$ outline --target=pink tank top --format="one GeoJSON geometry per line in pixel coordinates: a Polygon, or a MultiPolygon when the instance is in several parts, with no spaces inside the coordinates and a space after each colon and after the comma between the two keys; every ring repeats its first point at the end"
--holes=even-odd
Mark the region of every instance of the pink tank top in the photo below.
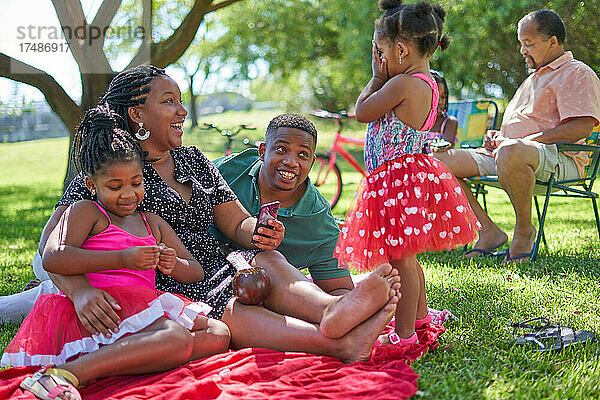
{"type": "MultiPolygon", "coordinates": [[[[153,236],[144,213],[140,213],[146,225],[148,236],[144,237],[137,237],[113,224],[105,210],[98,203],[93,202],[107,218],[109,222],[109,226],[101,232],[85,240],[81,247],[83,249],[97,251],[119,251],[134,246],[138,246],[157,245],[156,239],[153,236]]],[[[93,287],[100,288],[115,286],[142,286],[155,289],[155,270],[143,271],[128,269],[116,269],[85,274],[93,287]]]]}

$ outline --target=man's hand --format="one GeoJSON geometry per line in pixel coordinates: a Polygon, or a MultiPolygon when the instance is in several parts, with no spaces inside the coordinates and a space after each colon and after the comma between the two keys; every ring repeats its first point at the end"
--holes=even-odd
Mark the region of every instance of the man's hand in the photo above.
{"type": "Polygon", "coordinates": [[[389,76],[387,66],[387,60],[379,55],[379,50],[376,45],[374,41],[372,41],[372,69],[374,78],[379,79],[385,82],[389,79],[389,76]]]}
{"type": "Polygon", "coordinates": [[[257,231],[260,235],[253,235],[252,239],[253,239],[254,244],[257,248],[268,251],[275,250],[279,245],[284,238],[285,228],[282,222],[276,219],[270,219],[266,222],[270,225],[270,228],[263,227],[259,227],[257,231]]]}
{"type": "Polygon", "coordinates": [[[155,269],[158,264],[161,250],[160,246],[154,245],[156,246],[135,246],[122,250],[121,253],[122,264],[127,268],[138,270],[150,270],[155,269]]]}
{"type": "Polygon", "coordinates": [[[90,333],[95,334],[101,333],[107,337],[111,337],[111,331],[114,333],[118,332],[118,325],[121,321],[117,313],[121,308],[117,302],[111,295],[104,291],[93,287],[89,287],[84,290],[80,290],[72,299],[77,315],[83,325],[90,333]]]}
{"type": "Polygon", "coordinates": [[[494,130],[487,130],[484,135],[482,147],[491,152],[496,149],[497,146],[496,141],[496,137],[501,136],[500,131],[494,130]]]}
{"type": "Polygon", "coordinates": [[[170,275],[175,267],[177,262],[177,255],[175,249],[167,247],[165,244],[161,243],[159,244],[160,250],[160,254],[159,259],[158,268],[163,274],[170,275]]]}

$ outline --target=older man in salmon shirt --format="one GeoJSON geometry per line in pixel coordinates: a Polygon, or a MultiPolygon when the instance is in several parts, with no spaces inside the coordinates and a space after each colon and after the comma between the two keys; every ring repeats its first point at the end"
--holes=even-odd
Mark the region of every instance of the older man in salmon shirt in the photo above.
{"type": "MultiPolygon", "coordinates": [[[[500,131],[489,130],[484,137],[483,147],[478,149],[459,149],[433,154],[446,164],[458,178],[474,176],[497,175],[500,183],[509,196],[515,211],[516,218],[513,239],[504,261],[523,261],[529,259],[536,236],[536,231],[531,219],[533,190],[536,180],[547,181],[553,171],[558,179],[575,179],[580,177],[587,162],[586,152],[570,153],[557,152],[556,143],[583,143],[600,120],[600,81],[594,71],[585,64],[574,59],[572,53],[564,49],[565,29],[562,19],[552,10],[537,10],[526,15],[518,22],[518,39],[521,45],[520,51],[531,74],[523,82],[506,108],[500,131]]],[[[471,205],[482,226],[478,240],[471,251],[464,255],[468,258],[489,254],[507,241],[508,237],[490,218],[476,200],[463,180],[459,178],[471,205]]]]}

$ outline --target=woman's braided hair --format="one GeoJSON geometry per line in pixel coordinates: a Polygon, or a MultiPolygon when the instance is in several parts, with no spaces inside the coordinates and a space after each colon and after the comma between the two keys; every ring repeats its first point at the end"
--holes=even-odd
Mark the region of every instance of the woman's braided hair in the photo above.
{"type": "Polygon", "coordinates": [[[79,164],[79,156],[83,138],[89,135],[92,128],[93,120],[100,112],[105,114],[108,112],[105,108],[109,109],[116,125],[115,127],[119,128],[126,133],[130,132],[128,112],[128,108],[139,105],[144,104],[151,89],[151,83],[158,77],[167,76],[164,70],[151,65],[141,65],[121,72],[112,80],[106,92],[100,99],[98,103],[100,106],[88,110],[82,119],[77,129],[74,139],[72,151],[72,158],[75,162],[79,170],[81,170],[81,164],[79,164]]]}
{"type": "Polygon", "coordinates": [[[376,29],[386,38],[392,41],[400,39],[404,40],[408,40],[416,44],[418,49],[423,56],[431,56],[439,46],[443,52],[448,48],[450,40],[447,35],[442,35],[443,24],[445,19],[446,13],[442,7],[436,4],[432,5],[423,1],[416,3],[406,4],[402,4],[402,0],[379,0],[379,7],[384,13],[379,19],[375,21],[376,29]]]}
{"type": "Polygon", "coordinates": [[[84,172],[88,176],[93,177],[103,172],[108,165],[123,162],[137,162],[143,168],[143,153],[140,145],[130,133],[119,127],[122,118],[110,109],[106,102],[88,110],[79,127],[76,136],[80,145],[75,159],[79,170],[84,172]]]}
{"type": "Polygon", "coordinates": [[[163,76],[167,76],[164,70],[151,65],[141,65],[136,67],[126,70],[118,74],[111,82],[106,93],[100,98],[99,103],[107,103],[114,112],[122,117],[122,121],[125,125],[120,127],[129,132],[127,108],[139,105],[144,104],[151,89],[150,84],[158,77],[163,76]]]}

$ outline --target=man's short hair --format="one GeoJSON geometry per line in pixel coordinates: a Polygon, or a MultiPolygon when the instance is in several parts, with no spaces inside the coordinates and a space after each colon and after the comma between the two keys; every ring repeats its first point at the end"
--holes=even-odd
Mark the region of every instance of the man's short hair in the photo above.
{"type": "Polygon", "coordinates": [[[563,45],[566,34],[564,23],[558,14],[551,10],[545,9],[540,9],[527,14],[525,18],[532,18],[536,22],[538,32],[547,36],[548,37],[555,36],[559,44],[563,45]]]}
{"type": "Polygon", "coordinates": [[[265,135],[266,142],[270,136],[275,133],[278,129],[283,127],[297,129],[305,132],[313,136],[315,145],[316,147],[317,139],[317,131],[315,127],[309,120],[302,116],[297,114],[289,113],[285,113],[277,116],[271,120],[267,128],[265,135]]]}

